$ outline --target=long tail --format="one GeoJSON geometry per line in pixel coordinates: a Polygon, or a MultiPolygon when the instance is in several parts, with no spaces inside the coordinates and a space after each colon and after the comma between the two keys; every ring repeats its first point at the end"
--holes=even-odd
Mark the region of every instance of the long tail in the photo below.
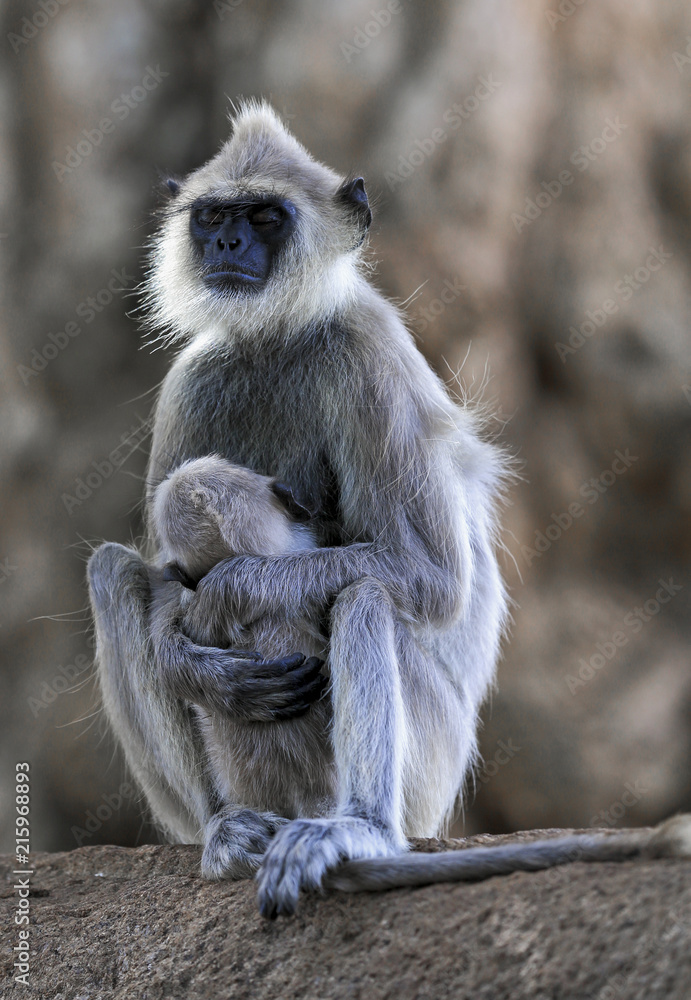
{"type": "Polygon", "coordinates": [[[325,887],[348,891],[376,891],[407,886],[419,886],[438,882],[475,881],[516,871],[533,871],[578,861],[588,862],[621,861],[637,858],[691,857],[691,814],[682,814],[666,821],[654,828],[617,833],[577,834],[564,837],[490,847],[475,847],[436,854],[414,853],[387,858],[348,861],[331,873],[324,882],[325,887]]]}

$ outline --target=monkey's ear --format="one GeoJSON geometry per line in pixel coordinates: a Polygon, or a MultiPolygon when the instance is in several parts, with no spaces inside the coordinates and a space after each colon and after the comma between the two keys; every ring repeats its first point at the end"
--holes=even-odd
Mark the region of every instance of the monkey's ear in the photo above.
{"type": "Polygon", "coordinates": [[[343,183],[336,193],[337,202],[350,207],[357,218],[363,234],[369,229],[372,221],[372,216],[363,178],[359,177],[343,183]]]}
{"type": "Polygon", "coordinates": [[[293,519],[297,521],[308,521],[314,516],[314,512],[301,499],[297,498],[291,487],[279,481],[275,481],[271,484],[271,488],[274,494],[280,501],[293,519]]]}
{"type": "Polygon", "coordinates": [[[197,590],[197,581],[193,580],[179,564],[175,563],[168,563],[163,570],[163,579],[166,581],[173,581],[178,582],[187,588],[193,590],[197,590]]]}

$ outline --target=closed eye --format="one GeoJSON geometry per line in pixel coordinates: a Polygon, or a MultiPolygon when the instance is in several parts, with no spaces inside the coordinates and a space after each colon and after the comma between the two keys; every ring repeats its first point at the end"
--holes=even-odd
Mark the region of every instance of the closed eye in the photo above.
{"type": "Polygon", "coordinates": [[[253,226],[262,227],[277,226],[281,224],[285,216],[283,209],[277,206],[264,206],[251,213],[250,217],[250,221],[253,226]]]}
{"type": "Polygon", "coordinates": [[[196,216],[197,222],[206,227],[212,227],[220,225],[223,222],[224,216],[224,211],[213,207],[206,207],[197,211],[196,216]]]}

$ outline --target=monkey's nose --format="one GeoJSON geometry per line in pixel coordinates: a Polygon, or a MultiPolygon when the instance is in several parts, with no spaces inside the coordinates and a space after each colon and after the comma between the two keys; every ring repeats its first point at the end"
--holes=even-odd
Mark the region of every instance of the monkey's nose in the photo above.
{"type": "Polygon", "coordinates": [[[242,245],[242,238],[238,237],[225,241],[219,237],[216,242],[217,244],[217,248],[222,252],[226,250],[234,251],[235,250],[242,245]]]}
{"type": "Polygon", "coordinates": [[[237,256],[245,251],[249,244],[248,234],[244,231],[244,227],[237,221],[228,221],[218,233],[215,242],[214,250],[216,255],[226,259],[237,256]]]}

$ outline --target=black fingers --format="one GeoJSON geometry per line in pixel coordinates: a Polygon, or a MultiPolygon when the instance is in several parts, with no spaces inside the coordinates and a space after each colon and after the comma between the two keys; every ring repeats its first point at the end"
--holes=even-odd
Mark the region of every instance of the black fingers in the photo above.
{"type": "Polygon", "coordinates": [[[273,660],[263,660],[262,665],[265,672],[280,675],[294,669],[300,667],[307,662],[304,654],[300,653],[294,653],[279,659],[273,660]]]}
{"type": "Polygon", "coordinates": [[[328,678],[319,672],[322,662],[315,657],[310,660],[306,661],[305,668],[314,661],[318,664],[316,673],[311,670],[305,683],[291,692],[292,702],[283,709],[277,709],[274,713],[275,720],[285,720],[298,717],[306,713],[312,704],[324,695],[328,687],[328,678]]]}
{"type": "Polygon", "coordinates": [[[250,663],[237,680],[237,706],[240,714],[250,721],[281,721],[295,718],[307,712],[311,704],[323,696],[328,680],[320,673],[324,662],[318,657],[305,658],[303,654],[293,654],[275,660],[250,663]]]}

